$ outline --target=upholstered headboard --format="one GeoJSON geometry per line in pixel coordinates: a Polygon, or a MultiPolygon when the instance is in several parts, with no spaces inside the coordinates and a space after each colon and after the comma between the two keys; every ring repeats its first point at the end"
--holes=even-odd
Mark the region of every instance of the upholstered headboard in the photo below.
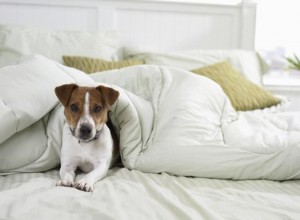
{"type": "Polygon", "coordinates": [[[120,31],[124,39],[124,44],[128,46],[146,46],[155,49],[189,49],[193,48],[210,49],[254,49],[256,5],[248,0],[243,0],[240,4],[234,5],[201,4],[199,3],[185,3],[157,0],[153,1],[147,0],[53,0],[49,1],[43,0],[0,0],[0,24],[17,24],[34,26],[53,29],[94,31],[97,30],[116,30],[120,31]]]}

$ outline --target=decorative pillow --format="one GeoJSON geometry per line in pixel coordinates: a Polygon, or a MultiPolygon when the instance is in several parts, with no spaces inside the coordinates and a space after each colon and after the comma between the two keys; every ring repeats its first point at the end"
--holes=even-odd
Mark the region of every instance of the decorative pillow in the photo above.
{"type": "Polygon", "coordinates": [[[267,68],[263,61],[255,51],[247,50],[210,50],[196,49],[179,51],[169,52],[156,52],[135,48],[124,48],[124,57],[129,58],[144,59],[146,64],[166,65],[166,66],[182,68],[182,69],[189,70],[202,67],[224,61],[225,60],[229,62],[232,66],[248,79],[257,84],[261,86],[261,77],[267,70],[267,68]]]}
{"type": "Polygon", "coordinates": [[[115,31],[88,32],[80,31],[57,31],[32,27],[10,26],[0,25],[0,67],[19,63],[20,56],[32,54],[40,54],[48,58],[58,62],[63,63],[62,56],[65,55],[74,55],[94,57],[100,57],[107,60],[116,60],[117,58],[119,46],[119,34],[115,31]]]}
{"type": "Polygon", "coordinates": [[[261,87],[253,83],[246,79],[226,61],[219,63],[205,67],[193,70],[191,71],[197,74],[205,76],[213,80],[219,84],[223,89],[229,98],[234,108],[238,111],[244,111],[257,109],[261,109],[275,105],[279,104],[280,100],[267,91],[261,87]]]}
{"type": "Polygon", "coordinates": [[[93,58],[76,56],[63,56],[64,64],[70,67],[73,67],[87,73],[92,73],[109,70],[122,68],[124,67],[136,65],[144,64],[144,61],[140,59],[131,59],[119,61],[108,61],[106,60],[93,58]]]}

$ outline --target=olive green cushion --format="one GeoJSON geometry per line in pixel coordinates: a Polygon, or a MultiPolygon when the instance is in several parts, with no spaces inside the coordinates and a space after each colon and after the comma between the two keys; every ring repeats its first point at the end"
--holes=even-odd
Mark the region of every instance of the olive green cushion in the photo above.
{"type": "Polygon", "coordinates": [[[131,59],[119,61],[108,61],[101,59],[85,57],[75,56],[63,56],[63,60],[65,65],[71,67],[73,67],[87,73],[91,73],[121,68],[129,66],[144,64],[144,61],[140,59],[131,59]]]}
{"type": "Polygon", "coordinates": [[[276,98],[270,93],[258,85],[255,84],[246,79],[236,70],[232,67],[230,63],[225,61],[212,65],[193,70],[191,71],[197,74],[205,76],[211,79],[220,85],[229,98],[234,108],[238,111],[245,111],[250,110],[261,109],[275,105],[280,104],[280,99],[276,98]]]}

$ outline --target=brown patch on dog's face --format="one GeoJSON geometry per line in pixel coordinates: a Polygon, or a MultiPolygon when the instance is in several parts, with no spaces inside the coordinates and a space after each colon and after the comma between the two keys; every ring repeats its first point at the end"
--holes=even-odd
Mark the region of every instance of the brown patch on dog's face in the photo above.
{"type": "Polygon", "coordinates": [[[70,96],[69,100],[65,107],[64,112],[66,119],[71,128],[74,129],[76,128],[78,123],[84,112],[84,107],[85,99],[86,89],[82,87],[77,87],[79,88],[74,89],[70,96]]]}
{"type": "Polygon", "coordinates": [[[118,99],[119,93],[116,91],[110,88],[102,86],[94,87],[82,87],[74,86],[74,84],[68,84],[56,88],[55,90],[56,94],[61,101],[65,107],[64,113],[67,121],[75,137],[82,140],[89,140],[94,138],[99,132],[102,128],[107,119],[108,108],[118,99]]]}
{"type": "Polygon", "coordinates": [[[105,99],[104,95],[94,88],[89,91],[90,97],[90,104],[89,108],[90,114],[95,122],[96,129],[104,123],[106,123],[107,119],[108,107],[105,101],[105,99]]]}

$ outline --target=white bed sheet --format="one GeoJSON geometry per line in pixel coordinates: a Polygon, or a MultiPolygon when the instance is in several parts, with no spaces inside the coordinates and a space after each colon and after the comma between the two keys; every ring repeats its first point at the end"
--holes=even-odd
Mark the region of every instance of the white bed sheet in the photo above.
{"type": "Polygon", "coordinates": [[[252,220],[300,219],[300,180],[280,182],[260,180],[252,181],[237,181],[181,177],[171,176],[165,173],[161,174],[148,174],[137,171],[131,171],[125,168],[115,168],[109,171],[108,177],[97,183],[93,193],[84,192],[73,188],[56,187],[55,183],[59,178],[57,169],[43,173],[15,174],[0,178],[0,219],[83,219],[204,219],[211,219],[215,220],[222,219],[247,219],[252,220]]]}

